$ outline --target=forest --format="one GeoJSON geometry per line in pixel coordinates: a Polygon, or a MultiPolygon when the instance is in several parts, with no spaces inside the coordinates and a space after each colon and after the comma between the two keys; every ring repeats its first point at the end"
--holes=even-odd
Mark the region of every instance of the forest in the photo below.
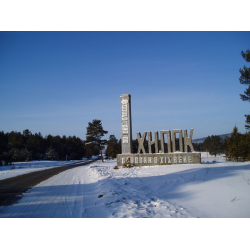
{"type": "Polygon", "coordinates": [[[38,160],[79,160],[86,155],[86,149],[83,141],[79,137],[73,136],[68,137],[64,136],[60,137],[59,135],[55,136],[50,135],[43,137],[41,133],[37,133],[33,134],[30,130],[27,129],[22,132],[24,133],[13,131],[9,133],[4,133],[4,131],[0,131],[0,158],[3,162],[2,164],[6,165],[11,164],[11,162],[25,161],[38,160]]]}

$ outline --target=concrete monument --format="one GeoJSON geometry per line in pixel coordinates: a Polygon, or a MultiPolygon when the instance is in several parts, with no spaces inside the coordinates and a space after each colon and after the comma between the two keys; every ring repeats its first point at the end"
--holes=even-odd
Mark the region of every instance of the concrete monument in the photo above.
{"type": "Polygon", "coordinates": [[[129,94],[125,94],[120,96],[121,100],[121,119],[122,139],[122,154],[131,154],[132,152],[132,128],[131,123],[132,125],[131,116],[131,97],[129,94]]]}
{"type": "Polygon", "coordinates": [[[193,130],[192,128],[188,137],[186,128],[184,131],[184,140],[183,138],[183,134],[181,129],[177,129],[172,131],[172,141],[171,138],[171,130],[164,130],[160,131],[160,149],[159,146],[159,140],[158,131],[155,131],[155,140],[152,140],[152,133],[148,131],[148,153],[146,151],[144,147],[144,142],[147,136],[147,132],[144,132],[142,137],[141,133],[137,133],[138,146],[138,150],[137,154],[132,154],[132,133],[131,106],[131,97],[129,94],[121,95],[121,117],[122,139],[122,154],[117,154],[117,166],[122,166],[125,162],[129,162],[136,166],[166,165],[175,164],[190,164],[201,163],[201,153],[195,152],[192,143],[193,130]],[[179,147],[180,148],[176,149],[176,136],[177,132],[179,135],[179,147]],[[165,148],[165,144],[164,135],[167,135],[167,148],[165,148]],[[152,145],[155,145],[155,153],[152,153],[152,145]],[[190,148],[191,152],[188,152],[188,147],[190,148]]]}

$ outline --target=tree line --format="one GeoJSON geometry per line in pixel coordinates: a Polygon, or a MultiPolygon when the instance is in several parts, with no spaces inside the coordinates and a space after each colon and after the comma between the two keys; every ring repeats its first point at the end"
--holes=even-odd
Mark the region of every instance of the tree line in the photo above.
{"type": "Polygon", "coordinates": [[[83,158],[89,158],[101,154],[108,140],[102,140],[102,137],[109,132],[105,131],[102,126],[101,120],[94,119],[93,121],[88,123],[86,136],[86,140],[83,140],[75,136],[58,136],[47,135],[44,138],[40,132],[33,134],[28,128],[22,132],[13,131],[9,133],[4,133],[4,131],[0,131],[0,165],[7,165],[13,162],[37,160],[80,160],[83,158]]]}
{"type": "Polygon", "coordinates": [[[79,137],[73,136],[56,136],[48,135],[44,137],[42,136],[41,132],[33,134],[29,129],[25,129],[23,133],[15,131],[8,133],[4,133],[4,131],[0,131],[0,159],[3,160],[6,166],[12,162],[24,161],[37,160],[67,160],[78,160],[85,156],[86,150],[84,143],[79,137]]]}
{"type": "Polygon", "coordinates": [[[245,132],[247,133],[242,134],[238,132],[238,128],[235,126],[230,136],[228,136],[224,139],[223,139],[219,136],[214,135],[210,136],[207,137],[204,142],[197,145],[196,143],[195,147],[196,145],[196,151],[200,151],[203,152],[207,151],[211,155],[212,155],[216,156],[217,154],[224,153],[227,161],[232,161],[236,162],[243,161],[250,161],[250,132],[245,132]]]}

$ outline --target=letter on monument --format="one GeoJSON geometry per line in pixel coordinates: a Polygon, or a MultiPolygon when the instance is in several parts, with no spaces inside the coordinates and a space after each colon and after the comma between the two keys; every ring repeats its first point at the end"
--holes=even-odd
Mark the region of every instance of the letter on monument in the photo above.
{"type": "Polygon", "coordinates": [[[171,131],[169,130],[162,130],[164,131],[160,131],[161,139],[161,153],[164,153],[164,146],[165,142],[164,138],[164,134],[167,134],[168,140],[168,153],[171,153],[171,131]]]}
{"type": "Polygon", "coordinates": [[[190,136],[188,138],[187,133],[187,129],[184,129],[184,148],[185,152],[188,152],[188,146],[190,146],[191,151],[194,152],[194,149],[192,144],[193,128],[192,128],[190,132],[190,136]]]}
{"type": "Polygon", "coordinates": [[[175,146],[176,133],[179,133],[179,144],[180,152],[183,152],[183,147],[182,134],[182,130],[180,129],[176,130],[173,130],[172,133],[172,138],[173,136],[172,142],[172,146],[173,152],[176,152],[176,144],[175,146]]]}
{"type": "Polygon", "coordinates": [[[151,132],[148,132],[148,143],[149,153],[152,153],[152,149],[151,147],[154,143],[155,145],[155,153],[158,153],[158,131],[155,131],[155,139],[156,140],[152,141],[152,136],[151,132]]]}
{"type": "Polygon", "coordinates": [[[141,149],[144,155],[145,153],[146,155],[146,152],[143,144],[146,136],[147,134],[147,132],[144,132],[143,135],[142,139],[141,137],[141,133],[138,132],[137,134],[138,144],[138,154],[140,154],[141,149]]]}

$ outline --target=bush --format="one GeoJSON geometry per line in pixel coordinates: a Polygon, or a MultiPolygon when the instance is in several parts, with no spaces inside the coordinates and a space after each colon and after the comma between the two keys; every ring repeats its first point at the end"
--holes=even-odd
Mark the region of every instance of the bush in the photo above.
{"type": "Polygon", "coordinates": [[[115,166],[114,169],[119,169],[119,167],[117,166],[115,166]]]}

